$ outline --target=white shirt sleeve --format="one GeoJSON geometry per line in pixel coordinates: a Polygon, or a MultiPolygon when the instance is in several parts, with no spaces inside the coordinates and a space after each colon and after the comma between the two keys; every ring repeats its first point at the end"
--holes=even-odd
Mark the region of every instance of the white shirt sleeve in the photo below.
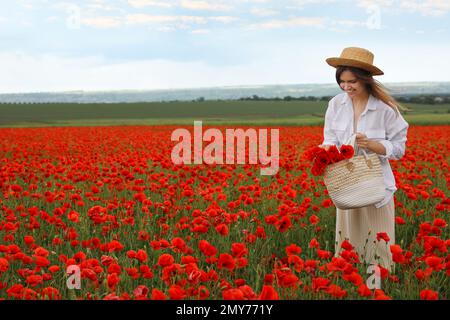
{"type": "Polygon", "coordinates": [[[334,116],[333,99],[329,101],[325,116],[324,129],[324,139],[322,143],[324,145],[339,145],[339,142],[334,132],[331,128],[331,125],[334,118],[334,116]]]}
{"type": "Polygon", "coordinates": [[[378,155],[382,158],[390,159],[394,160],[398,160],[402,158],[405,152],[405,146],[407,139],[407,130],[409,125],[404,119],[401,114],[397,114],[392,108],[389,111],[385,113],[386,136],[386,140],[377,141],[383,144],[386,150],[386,155],[378,155]]]}

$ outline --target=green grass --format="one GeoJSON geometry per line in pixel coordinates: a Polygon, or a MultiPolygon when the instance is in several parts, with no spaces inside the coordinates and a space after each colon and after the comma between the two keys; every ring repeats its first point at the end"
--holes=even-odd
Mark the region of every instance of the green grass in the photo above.
{"type": "MultiPolygon", "coordinates": [[[[205,102],[172,102],[113,104],[0,104],[0,127],[82,126],[121,125],[192,125],[194,120],[202,120],[205,125],[265,125],[287,126],[310,125],[321,125],[327,105],[326,101],[207,101],[205,102]]],[[[410,110],[405,115],[406,120],[411,124],[450,124],[450,105],[433,105],[405,104],[410,110]]]]}

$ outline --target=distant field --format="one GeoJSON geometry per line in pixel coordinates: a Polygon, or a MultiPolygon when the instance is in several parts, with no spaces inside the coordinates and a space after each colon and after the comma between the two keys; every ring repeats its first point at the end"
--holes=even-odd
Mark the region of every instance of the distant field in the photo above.
{"type": "MultiPolygon", "coordinates": [[[[217,124],[290,125],[318,125],[322,123],[327,104],[325,101],[208,101],[204,102],[170,102],[148,103],[110,104],[0,104],[0,127],[54,126],[129,125],[184,124],[192,124],[194,120],[201,120],[206,124],[212,125],[217,124]]],[[[405,104],[411,111],[404,115],[409,124],[450,124],[450,105],[433,105],[405,104]]]]}

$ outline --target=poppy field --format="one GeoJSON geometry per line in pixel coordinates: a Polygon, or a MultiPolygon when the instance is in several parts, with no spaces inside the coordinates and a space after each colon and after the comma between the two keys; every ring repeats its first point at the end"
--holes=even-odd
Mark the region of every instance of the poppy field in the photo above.
{"type": "MultiPolygon", "coordinates": [[[[391,162],[398,188],[395,197],[396,219],[396,243],[389,246],[396,264],[392,273],[381,267],[381,288],[369,288],[367,266],[361,261],[348,241],[339,255],[334,256],[336,210],[328,196],[321,177],[311,175],[311,163],[301,156],[304,151],[322,142],[322,126],[280,127],[279,172],[272,176],[260,175],[260,165],[174,165],[170,159],[173,143],[170,138],[175,126],[52,127],[48,128],[0,128],[0,299],[90,299],[264,299],[399,299],[446,300],[450,298],[449,166],[450,126],[436,126],[413,126],[409,127],[406,154],[401,160],[391,162]],[[74,274],[67,269],[79,271],[79,287],[71,287],[74,274]]],[[[378,234],[378,242],[387,245],[386,235],[378,234]]]]}

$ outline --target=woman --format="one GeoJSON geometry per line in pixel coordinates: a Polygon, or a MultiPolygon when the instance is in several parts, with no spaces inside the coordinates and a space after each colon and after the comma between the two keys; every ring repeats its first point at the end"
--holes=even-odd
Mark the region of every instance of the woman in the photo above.
{"type": "Polygon", "coordinates": [[[329,102],[325,117],[323,148],[327,149],[331,145],[341,146],[353,133],[357,133],[356,138],[356,144],[359,148],[363,148],[369,153],[375,153],[379,155],[382,166],[385,186],[385,196],[382,201],[374,205],[355,209],[343,210],[337,209],[335,256],[339,256],[342,242],[347,239],[359,254],[362,261],[371,264],[379,264],[392,271],[393,262],[390,250],[390,245],[395,243],[395,212],[393,195],[396,190],[395,181],[388,159],[398,160],[404,156],[408,125],[398,110],[403,109],[373,76],[385,74],[373,64],[373,54],[365,49],[353,47],[343,49],[340,57],[330,58],[326,60],[328,64],[336,68],[336,81],[344,92],[332,98],[329,102]]]}

